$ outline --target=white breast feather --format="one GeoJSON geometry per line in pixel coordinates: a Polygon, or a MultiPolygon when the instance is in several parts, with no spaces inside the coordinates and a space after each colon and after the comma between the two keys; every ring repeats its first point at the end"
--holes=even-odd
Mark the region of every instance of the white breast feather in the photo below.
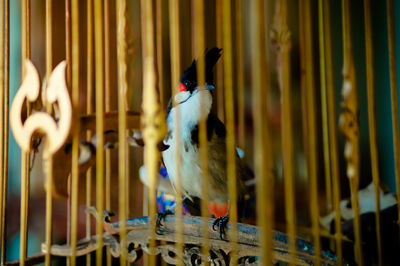
{"type": "Polygon", "coordinates": [[[167,150],[162,153],[164,163],[171,181],[176,188],[176,177],[175,154],[176,148],[175,146],[174,121],[177,109],[179,107],[181,144],[181,172],[180,170],[183,192],[193,196],[201,197],[201,188],[202,172],[199,164],[200,160],[197,147],[194,147],[191,143],[191,130],[197,125],[201,119],[206,119],[211,109],[212,101],[211,93],[207,90],[203,90],[196,92],[185,102],[180,104],[176,107],[172,108],[167,120],[168,129],[172,132],[172,138],[169,138],[165,143],[170,146],[167,150]],[[200,101],[202,105],[201,112],[200,109],[200,101]]]}

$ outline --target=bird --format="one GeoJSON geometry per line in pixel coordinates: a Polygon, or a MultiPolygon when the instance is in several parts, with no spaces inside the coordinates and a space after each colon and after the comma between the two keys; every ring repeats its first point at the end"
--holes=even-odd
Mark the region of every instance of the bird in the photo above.
{"type": "MultiPolygon", "coordinates": [[[[380,230],[382,259],[384,265],[397,265],[397,258],[389,255],[400,249],[399,229],[397,221],[398,217],[397,211],[398,207],[398,203],[395,194],[387,192],[378,184],[378,193],[380,201],[379,207],[380,213],[380,230]]],[[[362,189],[357,192],[358,197],[359,213],[363,255],[364,261],[369,263],[366,265],[373,265],[378,264],[379,257],[378,252],[376,225],[376,217],[375,213],[376,209],[375,196],[376,186],[372,181],[368,186],[362,189]]],[[[341,233],[352,241],[355,239],[354,216],[354,211],[352,207],[351,198],[340,200],[341,233]]],[[[335,218],[336,212],[334,211],[325,216],[320,218],[320,223],[323,228],[332,234],[335,234],[335,218]]],[[[348,254],[349,259],[354,254],[348,254]]]]}
{"type": "MultiPolygon", "coordinates": [[[[171,99],[168,105],[166,114],[167,134],[163,141],[166,149],[162,151],[162,160],[172,185],[176,189],[177,185],[176,152],[180,148],[181,160],[180,174],[182,192],[185,198],[203,198],[202,188],[203,176],[199,147],[199,124],[205,119],[206,123],[208,154],[208,173],[209,177],[207,186],[208,196],[208,210],[216,219],[213,226],[214,230],[218,227],[222,239],[229,217],[228,187],[226,141],[226,129],[224,123],[212,112],[213,96],[211,91],[215,89],[213,82],[213,69],[222,54],[222,49],[215,47],[205,52],[205,85],[198,84],[197,73],[198,62],[194,59],[190,66],[186,69],[180,78],[179,90],[171,99]],[[180,147],[175,146],[177,136],[174,122],[176,111],[179,115],[180,147]]],[[[253,178],[252,173],[236,153],[236,164],[238,201],[243,201],[248,190],[244,182],[253,178]]]]}

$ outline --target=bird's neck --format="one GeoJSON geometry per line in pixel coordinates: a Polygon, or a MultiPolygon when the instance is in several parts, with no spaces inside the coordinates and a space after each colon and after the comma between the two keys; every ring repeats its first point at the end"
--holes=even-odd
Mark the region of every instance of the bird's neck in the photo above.
{"type": "Polygon", "coordinates": [[[181,130],[181,136],[184,140],[186,137],[190,137],[191,131],[201,121],[207,118],[211,110],[212,102],[212,97],[211,93],[207,90],[201,90],[193,95],[186,101],[171,109],[171,111],[168,116],[167,122],[169,131],[174,131],[174,124],[176,113],[178,110],[180,119],[179,122],[181,130]]]}

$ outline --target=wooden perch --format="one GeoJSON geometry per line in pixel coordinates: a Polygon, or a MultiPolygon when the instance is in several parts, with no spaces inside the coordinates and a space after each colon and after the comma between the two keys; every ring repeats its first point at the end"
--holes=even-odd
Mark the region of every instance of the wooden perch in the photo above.
{"type": "MultiPolygon", "coordinates": [[[[130,247],[128,253],[128,260],[132,262],[138,259],[141,251],[151,254],[160,254],[167,263],[176,264],[178,260],[182,260],[186,265],[205,256],[201,254],[201,247],[204,242],[201,225],[204,218],[192,216],[183,216],[183,222],[184,226],[183,231],[183,237],[185,245],[183,258],[177,258],[175,246],[174,242],[176,237],[175,225],[175,216],[169,214],[166,218],[162,226],[158,227],[156,238],[159,241],[166,241],[167,245],[158,243],[154,249],[149,248],[149,217],[140,217],[127,220],[126,225],[127,227],[126,246],[130,247]]],[[[259,228],[256,226],[238,223],[238,228],[239,264],[257,264],[257,256],[260,252],[259,241],[259,228]]],[[[231,250],[231,246],[227,232],[226,240],[221,240],[218,232],[213,230],[212,226],[215,219],[209,218],[208,221],[209,229],[210,251],[213,257],[209,259],[216,263],[230,263],[225,261],[231,250]]],[[[119,257],[120,251],[120,246],[117,239],[114,235],[118,235],[119,229],[119,222],[114,223],[106,222],[110,219],[106,214],[103,218],[105,221],[104,245],[110,245],[114,257],[119,257]]],[[[289,262],[290,258],[287,241],[287,235],[274,230],[273,235],[274,239],[273,252],[274,260],[278,261],[289,262]]],[[[297,251],[295,265],[314,265],[314,253],[312,244],[302,238],[297,238],[297,251]]],[[[80,242],[79,247],[79,255],[84,255],[96,249],[95,235],[91,239],[80,242]]],[[[323,265],[335,265],[337,259],[335,254],[330,251],[322,251],[322,256],[321,261],[323,265]]],[[[65,245],[63,246],[53,245],[51,249],[51,255],[70,256],[71,252],[70,248],[65,245]]],[[[47,250],[45,245],[42,245],[42,251],[47,250]]],[[[96,215],[93,208],[90,212],[96,215]]],[[[228,230],[232,224],[228,223],[228,230]]]]}

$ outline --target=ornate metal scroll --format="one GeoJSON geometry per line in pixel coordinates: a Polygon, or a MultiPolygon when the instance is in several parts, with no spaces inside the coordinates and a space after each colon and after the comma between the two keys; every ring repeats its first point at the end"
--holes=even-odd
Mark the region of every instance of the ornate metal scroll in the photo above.
{"type": "Polygon", "coordinates": [[[61,62],[53,71],[49,79],[47,88],[44,93],[48,103],[58,104],[59,110],[59,117],[57,122],[52,116],[45,112],[36,112],[31,115],[24,121],[22,121],[23,104],[25,100],[32,102],[38,99],[40,92],[40,80],[38,72],[30,60],[26,60],[25,63],[26,74],[24,80],[15,97],[10,112],[10,116],[11,128],[15,138],[20,147],[25,151],[29,151],[32,135],[36,132],[44,133],[47,137],[47,150],[50,154],[54,154],[63,144],[68,136],[71,124],[72,111],[71,104],[65,80],[66,61],[61,62]]]}
{"type": "MultiPolygon", "coordinates": [[[[49,114],[45,112],[36,112],[32,114],[26,110],[27,114],[27,118],[23,121],[23,110],[25,101],[30,102],[37,101],[40,95],[40,81],[38,72],[30,60],[25,60],[25,77],[22,84],[14,98],[10,113],[11,128],[15,138],[22,150],[21,175],[21,230],[22,234],[20,248],[22,261],[21,265],[24,265],[24,261],[26,254],[27,221],[29,192],[29,174],[26,176],[26,157],[24,153],[29,152],[31,145],[32,134],[39,133],[46,135],[46,144],[44,149],[43,158],[44,168],[47,176],[46,185],[47,190],[46,197],[46,246],[51,245],[52,225],[52,196],[51,189],[53,185],[52,164],[52,156],[64,143],[68,136],[71,124],[72,110],[65,80],[65,75],[66,61],[61,62],[53,71],[49,78],[47,88],[42,92],[43,99],[49,107],[53,104],[57,104],[58,110],[58,114],[57,121],[49,114]]],[[[45,255],[46,265],[50,265],[50,252],[45,255]]]]}

